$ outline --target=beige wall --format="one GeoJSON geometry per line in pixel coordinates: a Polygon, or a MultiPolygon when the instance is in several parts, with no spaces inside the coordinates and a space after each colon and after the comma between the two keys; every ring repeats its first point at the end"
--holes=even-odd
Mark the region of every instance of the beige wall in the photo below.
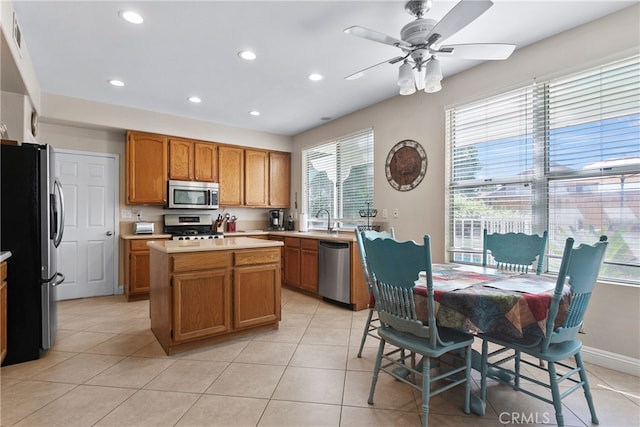
{"type": "MultiPolygon", "coordinates": [[[[432,236],[433,262],[444,262],[446,253],[445,218],[445,108],[456,105],[514,88],[532,81],[581,69],[640,52],[640,5],[635,5],[617,13],[533,45],[517,50],[509,60],[490,62],[443,80],[443,91],[435,94],[418,93],[410,96],[398,96],[301,134],[295,136],[292,157],[292,191],[301,192],[301,149],[363,129],[373,127],[375,131],[375,206],[377,210],[399,208],[399,219],[388,219],[399,239],[412,239],[420,241],[426,232],[432,236]],[[386,156],[392,146],[402,139],[415,139],[425,148],[428,158],[428,170],[423,182],[411,192],[397,192],[386,182],[384,167],[386,156]]],[[[587,315],[584,340],[586,346],[636,359],[640,359],[640,288],[599,284],[587,315]]]]}

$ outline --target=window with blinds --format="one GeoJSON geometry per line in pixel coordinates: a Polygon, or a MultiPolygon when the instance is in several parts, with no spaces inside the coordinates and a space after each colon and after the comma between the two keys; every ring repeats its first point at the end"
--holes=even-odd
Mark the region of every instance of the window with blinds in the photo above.
{"type": "Polygon", "coordinates": [[[320,210],[326,209],[330,212],[332,220],[341,222],[343,227],[353,227],[366,223],[359,215],[359,211],[367,208],[367,202],[373,207],[374,188],[373,181],[373,153],[374,135],[373,128],[323,144],[302,151],[304,202],[305,210],[308,215],[310,228],[320,228],[325,229],[327,224],[326,213],[318,214],[320,210]]]}
{"type": "Polygon", "coordinates": [[[557,271],[566,238],[573,237],[577,243],[594,243],[602,233],[607,235],[610,243],[600,278],[640,284],[640,62],[637,56],[563,78],[543,82],[487,99],[447,110],[448,218],[449,241],[452,261],[481,263],[482,231],[539,233],[549,230],[547,265],[550,271],[557,271]]]}

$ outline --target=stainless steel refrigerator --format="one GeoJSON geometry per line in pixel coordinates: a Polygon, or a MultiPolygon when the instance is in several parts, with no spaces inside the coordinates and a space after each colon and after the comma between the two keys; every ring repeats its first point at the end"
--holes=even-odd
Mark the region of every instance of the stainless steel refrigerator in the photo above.
{"type": "Polygon", "coordinates": [[[52,346],[57,328],[56,286],[63,282],[65,276],[58,271],[58,251],[64,231],[64,202],[61,183],[54,177],[54,151],[50,146],[24,143],[20,146],[0,145],[1,182],[0,202],[0,249],[11,251],[12,255],[8,260],[7,291],[7,355],[2,365],[8,365],[38,359],[42,350],[47,350],[52,346]]]}

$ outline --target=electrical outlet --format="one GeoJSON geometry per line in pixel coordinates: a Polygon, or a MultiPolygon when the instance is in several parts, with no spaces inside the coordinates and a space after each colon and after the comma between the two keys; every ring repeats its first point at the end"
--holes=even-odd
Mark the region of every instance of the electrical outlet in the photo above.
{"type": "Polygon", "coordinates": [[[388,210],[387,208],[383,208],[382,213],[382,217],[384,218],[388,218],[388,210]]]}
{"type": "Polygon", "coordinates": [[[398,218],[399,216],[399,210],[398,208],[394,208],[393,211],[393,216],[394,218],[398,218]]]}
{"type": "Polygon", "coordinates": [[[121,218],[124,219],[131,219],[132,217],[132,213],[131,209],[123,209],[121,212],[121,218]]]}

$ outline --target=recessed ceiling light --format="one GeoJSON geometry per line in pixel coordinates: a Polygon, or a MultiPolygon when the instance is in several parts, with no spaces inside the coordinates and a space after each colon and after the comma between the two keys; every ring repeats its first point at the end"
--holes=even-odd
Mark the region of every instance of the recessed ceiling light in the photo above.
{"type": "Polygon", "coordinates": [[[108,81],[112,86],[121,87],[123,87],[125,83],[119,80],[113,79],[108,81]]]}
{"type": "Polygon", "coordinates": [[[249,61],[255,60],[257,56],[256,55],[254,52],[246,50],[245,50],[238,52],[238,56],[243,59],[249,61]]]}
{"type": "Polygon", "coordinates": [[[200,98],[196,96],[192,96],[188,98],[189,101],[193,103],[200,103],[202,102],[201,98],[200,98]]]}
{"type": "Polygon", "coordinates": [[[308,79],[312,81],[319,81],[323,79],[324,78],[321,74],[313,73],[308,76],[308,79]]]}
{"type": "Polygon", "coordinates": [[[119,12],[119,16],[123,19],[130,23],[135,24],[140,24],[144,21],[141,15],[133,11],[126,10],[122,10],[119,12]]]}
{"type": "Polygon", "coordinates": [[[253,110],[249,112],[250,115],[255,116],[259,116],[261,113],[260,112],[256,110],[253,110]]]}

